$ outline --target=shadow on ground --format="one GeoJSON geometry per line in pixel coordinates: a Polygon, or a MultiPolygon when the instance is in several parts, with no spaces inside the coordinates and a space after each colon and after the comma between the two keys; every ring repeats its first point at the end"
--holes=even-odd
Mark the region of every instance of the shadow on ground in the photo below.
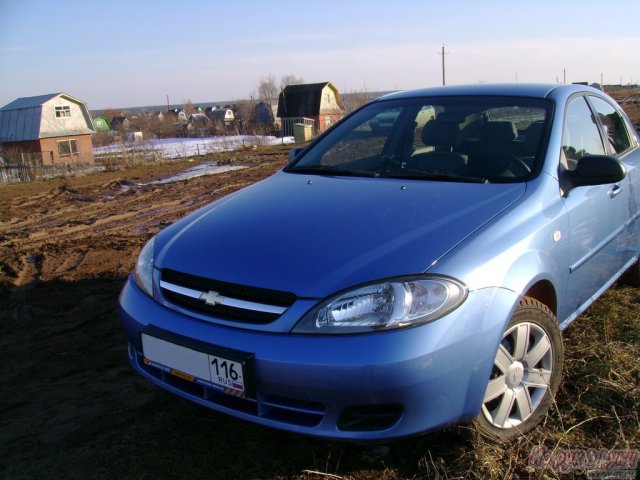
{"type": "Polygon", "coordinates": [[[264,428],[216,413],[173,396],[137,376],[126,362],[126,338],[121,329],[116,299],[125,277],[103,277],[69,281],[58,279],[47,281],[35,280],[20,287],[0,285],[0,477],[8,479],[65,478],[315,479],[334,478],[364,479],[381,478],[503,478],[521,474],[541,478],[546,474],[526,466],[529,453],[536,444],[568,448],[637,448],[638,375],[636,354],[627,351],[637,347],[638,298],[632,289],[614,289],[567,333],[567,374],[555,408],[536,432],[505,445],[478,439],[471,428],[461,427],[392,444],[389,450],[350,444],[323,441],[264,428]],[[628,371],[628,375],[614,383],[612,371],[628,371]]]}

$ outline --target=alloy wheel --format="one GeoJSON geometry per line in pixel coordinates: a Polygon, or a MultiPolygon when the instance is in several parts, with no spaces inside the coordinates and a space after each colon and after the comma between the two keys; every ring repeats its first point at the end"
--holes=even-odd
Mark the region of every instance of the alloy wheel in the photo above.
{"type": "Polygon", "coordinates": [[[483,401],[482,412],[488,423],[500,429],[508,429],[516,427],[528,419],[540,405],[550,385],[553,372],[553,349],[551,339],[541,326],[530,322],[521,322],[513,325],[505,332],[497,352],[492,372],[483,401]]]}

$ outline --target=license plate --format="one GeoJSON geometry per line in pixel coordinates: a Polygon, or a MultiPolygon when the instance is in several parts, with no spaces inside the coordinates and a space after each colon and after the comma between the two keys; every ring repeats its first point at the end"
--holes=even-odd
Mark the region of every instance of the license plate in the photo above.
{"type": "Polygon", "coordinates": [[[243,363],[221,356],[196,350],[142,333],[142,339],[144,362],[171,374],[189,381],[218,389],[230,394],[245,397],[245,373],[243,363]]]}

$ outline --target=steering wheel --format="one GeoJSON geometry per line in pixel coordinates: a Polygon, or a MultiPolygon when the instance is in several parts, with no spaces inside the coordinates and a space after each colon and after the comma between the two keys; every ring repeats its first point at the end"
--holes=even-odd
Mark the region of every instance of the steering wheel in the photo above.
{"type": "Polygon", "coordinates": [[[469,156],[469,164],[474,167],[472,171],[474,175],[489,178],[515,178],[517,179],[527,177],[531,174],[531,168],[520,158],[513,154],[503,150],[491,149],[483,149],[469,156]]]}
{"type": "Polygon", "coordinates": [[[510,161],[509,170],[513,173],[515,177],[519,178],[521,177],[525,177],[531,174],[531,169],[527,163],[521,158],[516,156],[512,154],[507,154],[510,161]],[[512,168],[515,166],[517,168],[512,168]]]}

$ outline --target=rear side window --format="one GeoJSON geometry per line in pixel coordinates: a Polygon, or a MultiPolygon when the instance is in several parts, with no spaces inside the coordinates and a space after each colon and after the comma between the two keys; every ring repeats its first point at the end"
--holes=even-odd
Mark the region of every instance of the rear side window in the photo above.
{"type": "Polygon", "coordinates": [[[612,106],[607,102],[597,97],[591,96],[589,99],[597,113],[604,130],[605,138],[606,142],[612,153],[618,155],[631,148],[631,142],[623,119],[620,113],[612,106]]]}

